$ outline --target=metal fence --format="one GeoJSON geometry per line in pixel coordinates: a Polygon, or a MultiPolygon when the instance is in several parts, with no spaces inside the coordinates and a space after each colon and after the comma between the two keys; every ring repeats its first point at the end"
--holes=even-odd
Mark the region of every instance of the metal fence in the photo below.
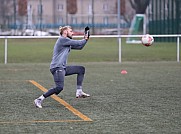
{"type": "MultiPolygon", "coordinates": [[[[181,1],[179,0],[152,0],[150,1],[150,5],[148,8],[148,20],[149,24],[148,26],[150,35],[151,34],[180,34],[181,32],[181,1]]],[[[156,41],[176,41],[175,38],[157,38],[156,41]]]]}
{"type": "MultiPolygon", "coordinates": [[[[8,39],[54,39],[59,37],[57,36],[0,36],[0,39],[4,39],[4,63],[7,64],[8,62],[8,39]]],[[[138,37],[140,38],[144,35],[92,35],[91,38],[118,38],[119,52],[119,61],[121,64],[122,60],[122,40],[123,38],[134,37],[138,37]]],[[[163,38],[170,37],[168,38],[172,37],[176,38],[177,42],[176,43],[177,48],[176,53],[176,61],[179,62],[180,62],[180,39],[181,35],[153,35],[153,37],[157,37],[161,38],[161,37],[163,38]]],[[[75,38],[78,37],[78,38],[83,36],[75,36],[75,38]]]]}
{"type": "MultiPolygon", "coordinates": [[[[30,29],[34,29],[42,31],[46,31],[50,29],[58,29],[59,26],[69,25],[73,27],[75,29],[79,31],[81,31],[84,27],[88,26],[93,28],[92,29],[91,33],[98,34],[117,34],[117,15],[95,15],[93,21],[91,16],[79,15],[70,15],[66,16],[42,16],[42,20],[40,22],[39,16],[33,16],[33,18],[31,22],[28,21],[27,17],[22,17],[18,18],[17,16],[17,20],[22,20],[17,22],[15,25],[14,22],[13,17],[9,16],[8,22],[6,25],[2,26],[1,27],[1,28],[12,29],[21,30],[30,29]],[[55,20],[53,19],[54,17],[55,19],[55,20]]],[[[121,19],[120,23],[120,27],[122,31],[122,33],[126,34],[126,30],[127,32],[130,26],[130,23],[124,21],[124,19],[121,19]]]]}

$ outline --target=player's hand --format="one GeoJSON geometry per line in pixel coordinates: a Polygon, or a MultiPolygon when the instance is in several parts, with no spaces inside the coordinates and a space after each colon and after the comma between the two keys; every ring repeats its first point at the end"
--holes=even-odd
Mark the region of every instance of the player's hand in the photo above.
{"type": "Polygon", "coordinates": [[[91,29],[87,26],[88,27],[85,27],[84,35],[84,39],[88,40],[90,35],[90,31],[88,30],[91,29]]]}

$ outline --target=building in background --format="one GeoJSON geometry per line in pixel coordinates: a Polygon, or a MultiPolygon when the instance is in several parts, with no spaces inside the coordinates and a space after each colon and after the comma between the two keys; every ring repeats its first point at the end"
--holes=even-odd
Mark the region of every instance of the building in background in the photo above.
{"type": "Polygon", "coordinates": [[[107,0],[50,0],[38,0],[40,1],[34,0],[29,0],[28,3],[28,7],[31,7],[31,10],[28,11],[31,12],[31,16],[27,17],[33,19],[29,19],[29,24],[35,25],[38,28],[55,28],[59,26],[60,25],[71,25],[75,27],[76,28],[81,28],[87,25],[98,28],[106,28],[104,27],[111,28],[116,28],[117,26],[117,12],[116,5],[117,0],[111,0],[113,1],[107,0]]]}
{"type": "MultiPolygon", "coordinates": [[[[37,29],[43,31],[50,29],[57,29],[61,25],[70,25],[79,30],[88,25],[91,27],[92,33],[97,34],[116,34],[118,25],[118,14],[117,10],[118,6],[118,0],[0,0],[0,30],[17,29],[21,30],[28,29],[37,29]]],[[[180,28],[181,4],[180,0],[166,0],[162,1],[152,0],[144,0],[149,1],[149,5],[147,9],[146,16],[148,17],[147,21],[149,32],[158,34],[163,34],[180,33],[180,28]],[[164,25],[166,29],[161,29],[164,25]]],[[[122,32],[128,30],[131,24],[132,20],[136,12],[138,11],[133,8],[141,9],[140,6],[143,7],[137,0],[120,0],[121,4],[120,5],[121,8],[120,25],[122,32]],[[131,1],[137,5],[132,5],[130,2],[131,1]]]]}
{"type": "MultiPolygon", "coordinates": [[[[100,32],[101,29],[104,28],[108,29],[113,28],[117,28],[117,0],[61,0],[0,0],[4,2],[1,6],[4,14],[0,14],[0,23],[2,27],[4,27],[12,29],[27,29],[27,28],[44,30],[47,29],[51,29],[56,28],[61,25],[71,25],[78,29],[80,28],[80,29],[87,25],[88,25],[95,28],[95,33],[97,29],[100,32]],[[8,6],[10,8],[5,8],[8,6]],[[25,9],[24,7],[26,7],[26,11],[25,9]]],[[[124,27],[128,27],[128,23],[124,21],[121,22],[126,26],[124,27]]],[[[125,8],[128,10],[130,9],[125,8]]]]}

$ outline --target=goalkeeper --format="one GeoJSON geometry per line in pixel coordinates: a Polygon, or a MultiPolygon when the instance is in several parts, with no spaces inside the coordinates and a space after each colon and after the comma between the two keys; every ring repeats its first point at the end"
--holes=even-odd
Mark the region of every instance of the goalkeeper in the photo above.
{"type": "Polygon", "coordinates": [[[89,97],[90,95],[83,92],[82,89],[82,85],[84,77],[85,72],[85,68],[82,66],[67,66],[67,61],[70,50],[73,49],[81,50],[85,45],[87,42],[89,38],[89,27],[87,27],[85,28],[85,32],[84,39],[80,40],[74,40],[72,39],[73,33],[73,31],[71,27],[69,26],[59,27],[60,35],[60,36],[57,40],[54,47],[52,60],[50,66],[50,71],[52,74],[54,79],[55,85],[56,86],[50,89],[38,98],[34,100],[35,107],[42,108],[42,101],[53,94],[59,95],[58,94],[63,90],[64,86],[64,77],[70,75],[77,74],[77,85],[76,98],[82,98],[89,97]]]}

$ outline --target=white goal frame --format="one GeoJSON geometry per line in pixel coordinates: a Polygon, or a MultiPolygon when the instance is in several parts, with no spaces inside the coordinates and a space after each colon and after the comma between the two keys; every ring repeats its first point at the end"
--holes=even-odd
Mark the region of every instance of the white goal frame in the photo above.
{"type": "MultiPolygon", "coordinates": [[[[142,33],[138,34],[140,35],[144,34],[142,35],[146,34],[146,18],[145,14],[136,14],[133,19],[131,23],[131,26],[129,30],[129,34],[127,35],[133,35],[133,32],[135,27],[134,27],[137,22],[136,23],[137,18],[140,18],[141,17],[143,21],[143,25],[142,26],[143,30],[142,33]]],[[[131,38],[129,36],[126,40],[126,43],[129,43],[138,44],[142,42],[139,40],[130,40],[132,41],[128,40],[131,38]]]]}
{"type": "MultiPolygon", "coordinates": [[[[60,37],[58,36],[0,36],[0,39],[4,39],[5,40],[4,43],[5,48],[4,53],[4,64],[7,64],[8,62],[8,48],[7,50],[8,43],[8,39],[32,39],[30,38],[35,39],[49,39],[47,38],[52,39],[60,37]]],[[[119,63],[123,62],[122,61],[122,44],[121,42],[122,38],[133,37],[140,37],[141,40],[142,35],[91,35],[90,39],[91,38],[118,38],[119,52],[119,63]]],[[[179,62],[180,62],[179,55],[180,57],[180,53],[179,49],[180,45],[180,40],[181,34],[177,34],[179,35],[151,35],[154,37],[173,37],[177,38],[177,52],[176,50],[177,56],[176,61],[179,62]]],[[[84,36],[73,36],[76,38],[81,38],[84,36]]]]}

